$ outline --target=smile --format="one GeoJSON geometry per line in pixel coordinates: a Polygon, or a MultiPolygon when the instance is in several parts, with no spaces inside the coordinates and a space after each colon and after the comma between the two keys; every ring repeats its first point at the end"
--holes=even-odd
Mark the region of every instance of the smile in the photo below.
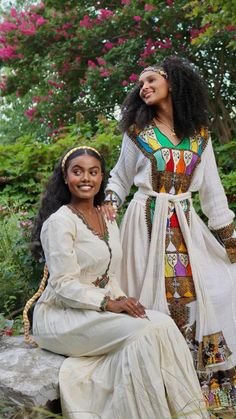
{"type": "Polygon", "coordinates": [[[150,92],[146,93],[144,96],[143,95],[144,99],[148,99],[153,93],[154,92],[150,92]]]}
{"type": "Polygon", "coordinates": [[[88,185],[80,185],[77,187],[81,190],[86,191],[90,191],[92,188],[92,186],[88,185]]]}

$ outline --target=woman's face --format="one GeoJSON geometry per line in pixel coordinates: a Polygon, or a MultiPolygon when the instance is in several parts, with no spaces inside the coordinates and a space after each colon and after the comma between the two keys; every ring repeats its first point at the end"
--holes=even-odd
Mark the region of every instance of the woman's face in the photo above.
{"type": "Polygon", "coordinates": [[[140,85],[140,96],[143,101],[148,105],[158,105],[162,101],[168,99],[170,95],[169,86],[169,82],[162,75],[157,72],[151,71],[145,71],[141,76],[139,81],[140,85]]]}
{"type": "Polygon", "coordinates": [[[86,200],[93,200],[94,196],[99,192],[101,184],[103,177],[100,161],[94,157],[86,154],[70,159],[65,179],[68,185],[73,201],[86,200]]]}

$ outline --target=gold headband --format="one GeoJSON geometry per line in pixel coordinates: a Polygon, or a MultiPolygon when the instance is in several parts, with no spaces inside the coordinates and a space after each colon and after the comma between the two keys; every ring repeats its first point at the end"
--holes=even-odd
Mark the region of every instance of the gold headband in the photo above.
{"type": "Polygon", "coordinates": [[[71,148],[73,149],[69,150],[63,158],[61,165],[61,168],[64,175],[64,171],[66,160],[67,162],[68,157],[76,151],[82,149],[88,150],[92,150],[94,152],[100,157],[101,157],[101,154],[95,148],[88,146],[78,146],[80,147],[71,148]]]}
{"type": "Polygon", "coordinates": [[[154,66],[149,66],[145,68],[144,68],[140,74],[139,78],[140,80],[141,75],[146,72],[149,71],[157,72],[158,73],[162,76],[167,79],[168,78],[168,74],[160,67],[154,66]]]}

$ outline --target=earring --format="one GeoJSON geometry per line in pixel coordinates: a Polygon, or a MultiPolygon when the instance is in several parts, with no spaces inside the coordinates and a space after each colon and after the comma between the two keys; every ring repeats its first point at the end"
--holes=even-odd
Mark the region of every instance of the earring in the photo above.
{"type": "Polygon", "coordinates": [[[169,88],[169,92],[172,92],[172,88],[170,86],[169,88]]]}
{"type": "Polygon", "coordinates": [[[64,181],[67,186],[67,180],[65,179],[64,181]]]}

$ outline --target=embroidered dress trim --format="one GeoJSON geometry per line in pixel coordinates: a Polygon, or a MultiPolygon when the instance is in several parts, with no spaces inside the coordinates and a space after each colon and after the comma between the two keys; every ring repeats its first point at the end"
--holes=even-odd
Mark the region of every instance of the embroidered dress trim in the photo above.
{"type": "Polygon", "coordinates": [[[222,332],[218,332],[207,336],[203,336],[203,341],[199,343],[198,348],[197,357],[196,362],[197,360],[197,369],[200,370],[204,369],[207,367],[212,367],[223,364],[229,357],[232,353],[228,347],[222,332]]]}
{"type": "Polygon", "coordinates": [[[108,265],[105,271],[101,276],[97,277],[95,281],[93,282],[92,282],[96,287],[105,288],[110,279],[109,275],[108,274],[112,258],[112,252],[111,248],[109,244],[109,234],[106,223],[105,224],[105,233],[103,237],[96,231],[92,228],[90,226],[83,215],[75,210],[73,207],[68,204],[69,205],[67,205],[74,214],[78,216],[90,231],[101,240],[104,241],[108,248],[109,252],[109,260],[108,265]]]}

